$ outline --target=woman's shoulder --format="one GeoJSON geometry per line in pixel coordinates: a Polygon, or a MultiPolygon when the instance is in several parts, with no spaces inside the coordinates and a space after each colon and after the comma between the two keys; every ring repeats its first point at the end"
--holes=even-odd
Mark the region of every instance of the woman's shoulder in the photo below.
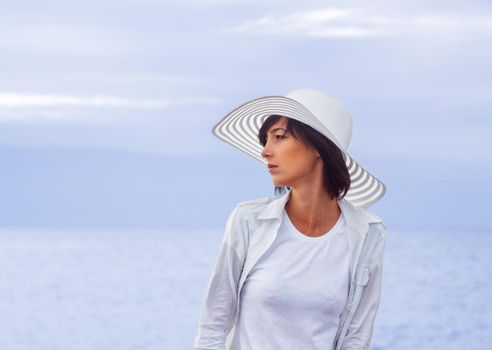
{"type": "Polygon", "coordinates": [[[385,224],[383,219],[378,215],[371,211],[366,208],[363,208],[359,207],[358,210],[364,213],[370,225],[374,226],[378,232],[379,235],[384,239],[386,235],[387,228],[385,224]]]}
{"type": "Polygon", "coordinates": [[[231,245],[246,244],[244,242],[248,241],[251,229],[255,227],[256,215],[265,207],[263,206],[271,201],[271,197],[259,197],[254,199],[246,200],[237,203],[229,216],[227,224],[229,228],[228,232],[240,232],[240,234],[235,234],[230,237],[231,245]]]}
{"type": "Polygon", "coordinates": [[[252,199],[241,201],[236,204],[235,210],[238,211],[240,217],[249,216],[253,214],[257,214],[261,212],[265,206],[272,201],[276,197],[263,196],[265,197],[259,197],[252,199]]]}
{"type": "Polygon", "coordinates": [[[258,198],[247,200],[242,201],[237,203],[237,206],[243,206],[260,205],[268,203],[272,198],[273,197],[260,197],[258,198]]]}
{"type": "Polygon", "coordinates": [[[359,214],[360,215],[365,216],[368,221],[372,223],[377,223],[385,225],[384,224],[383,219],[377,214],[373,212],[372,208],[370,208],[362,206],[352,206],[357,214],[358,212],[359,214]]]}

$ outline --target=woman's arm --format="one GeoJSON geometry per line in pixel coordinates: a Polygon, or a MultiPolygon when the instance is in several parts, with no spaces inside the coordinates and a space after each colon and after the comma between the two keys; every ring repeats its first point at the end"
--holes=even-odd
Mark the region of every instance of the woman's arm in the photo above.
{"type": "Polygon", "coordinates": [[[227,335],[233,325],[236,308],[237,296],[237,287],[241,273],[243,261],[239,256],[235,248],[239,241],[239,223],[238,206],[236,206],[231,213],[227,221],[225,231],[221,245],[220,250],[211,273],[206,291],[205,296],[202,302],[198,326],[198,332],[195,339],[194,346],[195,350],[203,349],[224,350],[227,335]]]}
{"type": "Polygon", "coordinates": [[[362,293],[360,302],[357,308],[347,331],[347,334],[342,345],[342,350],[365,350],[369,349],[373,331],[373,327],[377,311],[378,311],[380,300],[384,253],[386,238],[386,228],[383,224],[378,225],[379,231],[379,237],[375,247],[374,254],[370,264],[371,268],[369,274],[369,279],[362,293]]]}

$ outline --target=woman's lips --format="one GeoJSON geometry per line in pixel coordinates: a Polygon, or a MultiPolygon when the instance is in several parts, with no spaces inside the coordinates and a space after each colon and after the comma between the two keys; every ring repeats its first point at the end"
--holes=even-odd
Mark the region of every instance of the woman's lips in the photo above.
{"type": "Polygon", "coordinates": [[[275,165],[268,165],[268,171],[271,172],[276,170],[277,168],[277,166],[275,165]]]}

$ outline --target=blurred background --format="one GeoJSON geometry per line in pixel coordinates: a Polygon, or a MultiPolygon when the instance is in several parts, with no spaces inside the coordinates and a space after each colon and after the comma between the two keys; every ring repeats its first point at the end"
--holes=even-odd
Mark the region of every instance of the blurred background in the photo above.
{"type": "Polygon", "coordinates": [[[266,95],[284,95],[297,88],[317,88],[341,100],[351,114],[354,127],[349,151],[354,159],[386,184],[387,193],[369,210],[383,218],[388,229],[382,301],[375,326],[372,349],[483,349],[492,339],[492,307],[484,302],[492,291],[490,202],[492,170],[492,5],[486,1],[289,1],[239,1],[91,0],[72,2],[50,0],[46,2],[26,1],[3,3],[0,21],[0,309],[4,316],[0,330],[0,346],[5,349],[190,349],[195,335],[200,304],[228,214],[238,201],[274,195],[272,181],[264,165],[212,136],[211,127],[232,109],[251,99],[266,95]]]}

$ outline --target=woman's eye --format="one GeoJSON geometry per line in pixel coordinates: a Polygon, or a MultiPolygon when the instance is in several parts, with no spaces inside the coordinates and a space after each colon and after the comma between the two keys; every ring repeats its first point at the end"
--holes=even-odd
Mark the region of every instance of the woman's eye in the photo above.
{"type": "Polygon", "coordinates": [[[280,138],[281,139],[285,137],[282,135],[275,135],[276,140],[278,140],[280,138]]]}

